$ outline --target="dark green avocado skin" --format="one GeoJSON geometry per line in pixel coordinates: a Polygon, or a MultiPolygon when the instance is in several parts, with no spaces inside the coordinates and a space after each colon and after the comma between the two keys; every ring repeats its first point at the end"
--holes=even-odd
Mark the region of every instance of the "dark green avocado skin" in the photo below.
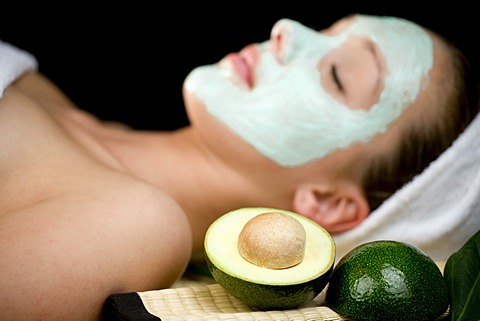
{"type": "Polygon", "coordinates": [[[394,241],[375,241],[357,247],[347,254],[340,260],[332,273],[326,295],[327,305],[333,310],[345,317],[360,321],[393,321],[414,320],[421,321],[434,320],[447,310],[449,303],[446,283],[440,271],[435,262],[412,246],[394,241]]]}
{"type": "Polygon", "coordinates": [[[257,310],[280,310],[296,308],[311,301],[324,289],[328,282],[333,269],[333,265],[326,273],[315,279],[302,284],[282,285],[274,285],[258,284],[246,281],[230,275],[217,268],[206,255],[206,260],[209,270],[216,281],[229,293],[250,307],[257,310]]]}

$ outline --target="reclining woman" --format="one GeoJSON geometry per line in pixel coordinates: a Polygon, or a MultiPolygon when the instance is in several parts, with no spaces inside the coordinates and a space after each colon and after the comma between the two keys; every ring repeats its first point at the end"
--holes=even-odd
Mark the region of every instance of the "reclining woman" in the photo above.
{"type": "MultiPolygon", "coordinates": [[[[5,43],[0,45],[0,76],[3,94],[0,100],[0,180],[0,257],[1,298],[0,315],[1,320],[51,319],[92,320],[100,318],[102,305],[109,294],[168,287],[181,276],[191,258],[202,252],[204,234],[209,225],[222,214],[241,207],[260,206],[289,209],[315,220],[338,238],[339,255],[368,238],[365,231],[344,243],[340,237],[353,231],[361,231],[367,221],[375,221],[375,209],[393,193],[407,183],[452,144],[474,117],[478,109],[477,85],[461,53],[440,36],[413,23],[399,18],[356,15],[341,20],[326,30],[318,32],[285,18],[274,25],[270,41],[247,46],[238,53],[228,55],[218,64],[196,68],[185,80],[184,101],[192,125],[172,132],[136,131],[106,124],[79,109],[52,83],[36,71],[36,60],[29,54],[5,43]]],[[[456,241],[448,244],[448,233],[436,235],[436,242],[446,257],[468,237],[471,230],[459,231],[456,241]]],[[[414,238],[410,240],[427,250],[430,239],[414,238]]],[[[380,230],[389,225],[388,220],[375,227],[380,230]]],[[[405,220],[415,219],[415,213],[411,213],[405,220]]],[[[408,231],[397,237],[408,237],[408,231]]]]}

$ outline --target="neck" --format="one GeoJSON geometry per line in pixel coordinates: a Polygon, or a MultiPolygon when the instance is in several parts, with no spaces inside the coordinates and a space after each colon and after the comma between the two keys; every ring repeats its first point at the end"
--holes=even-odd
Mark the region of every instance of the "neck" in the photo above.
{"type": "Polygon", "coordinates": [[[237,159],[222,160],[205,146],[203,140],[199,138],[194,127],[189,127],[171,132],[132,131],[121,126],[109,126],[90,115],[78,109],[54,86],[39,74],[30,72],[16,82],[16,87],[40,103],[43,107],[92,157],[104,166],[127,174],[158,187],[162,191],[171,196],[183,209],[191,223],[194,240],[194,250],[201,250],[203,246],[203,236],[209,225],[222,214],[240,207],[261,205],[266,206],[271,205],[274,199],[289,199],[289,197],[280,197],[273,192],[274,187],[281,186],[278,181],[284,181],[276,174],[277,182],[265,179],[264,168],[255,163],[232,164],[237,159]],[[265,181],[271,185],[265,187],[265,181]]]}
{"type": "Polygon", "coordinates": [[[191,223],[194,240],[194,251],[201,251],[203,247],[203,237],[209,225],[222,214],[237,208],[250,205],[247,201],[251,198],[249,184],[245,177],[220,161],[205,148],[194,134],[192,128],[189,127],[171,132],[137,132],[133,131],[123,132],[119,135],[112,135],[101,138],[104,145],[123,166],[125,171],[138,178],[154,185],[175,199],[187,215],[191,223]]]}

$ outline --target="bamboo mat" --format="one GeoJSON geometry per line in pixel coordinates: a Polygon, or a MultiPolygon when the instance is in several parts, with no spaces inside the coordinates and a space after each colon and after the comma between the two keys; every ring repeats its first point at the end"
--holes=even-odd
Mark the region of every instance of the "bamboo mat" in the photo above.
{"type": "Polygon", "coordinates": [[[298,309],[274,311],[255,311],[227,293],[222,287],[217,284],[204,285],[196,286],[145,292],[139,294],[147,310],[150,313],[159,317],[163,320],[246,320],[315,320],[319,321],[324,320],[345,320],[327,307],[323,305],[324,296],[319,296],[308,304],[298,309]]]}
{"type": "MultiPolygon", "coordinates": [[[[134,308],[123,303],[117,304],[116,311],[116,317],[105,318],[109,320],[128,320],[134,321],[149,320],[176,321],[185,320],[200,321],[207,320],[211,321],[224,320],[232,321],[236,320],[249,321],[300,321],[304,320],[317,321],[337,321],[350,320],[339,315],[326,306],[325,300],[326,288],[312,301],[296,309],[285,310],[257,311],[250,308],[240,301],[229,294],[210,277],[192,277],[187,275],[178,281],[170,288],[166,289],[132,293],[123,295],[135,295],[140,304],[136,303],[134,308]],[[130,317],[124,317],[127,313],[130,317]]],[[[449,320],[449,311],[436,320],[449,320]]]]}

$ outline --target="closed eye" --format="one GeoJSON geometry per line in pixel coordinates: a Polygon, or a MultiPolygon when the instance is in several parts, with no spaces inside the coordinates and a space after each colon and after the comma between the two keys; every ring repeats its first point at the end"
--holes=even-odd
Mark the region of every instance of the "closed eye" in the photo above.
{"type": "Polygon", "coordinates": [[[342,83],[339,78],[336,65],[332,64],[331,69],[331,75],[337,87],[340,92],[344,92],[344,88],[342,83]]]}

